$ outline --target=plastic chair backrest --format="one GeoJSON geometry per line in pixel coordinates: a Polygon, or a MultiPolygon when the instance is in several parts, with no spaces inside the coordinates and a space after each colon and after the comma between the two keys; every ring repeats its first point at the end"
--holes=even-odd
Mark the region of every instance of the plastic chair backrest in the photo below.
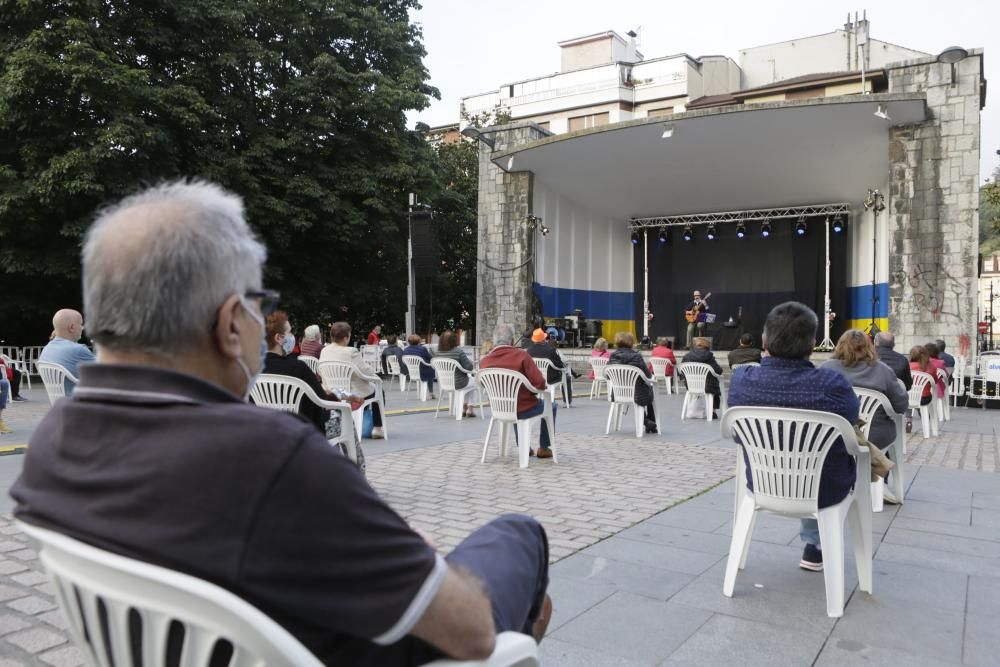
{"type": "Polygon", "coordinates": [[[314,373],[318,373],[318,366],[319,360],[318,358],[306,355],[300,355],[298,358],[299,360],[304,362],[314,373]]]}
{"type": "Polygon", "coordinates": [[[488,368],[481,369],[478,375],[478,381],[483,388],[490,404],[492,417],[497,420],[512,422],[517,420],[517,407],[519,390],[522,385],[533,389],[525,376],[518,372],[507,369],[488,368]]]}
{"type": "Polygon", "coordinates": [[[392,376],[398,376],[401,374],[399,357],[396,355],[387,355],[386,357],[389,373],[392,376]]]}
{"type": "Polygon", "coordinates": [[[594,372],[595,380],[605,379],[604,370],[608,364],[608,358],[600,357],[593,357],[589,359],[590,365],[594,372]]]}
{"type": "Polygon", "coordinates": [[[544,358],[534,358],[533,356],[532,360],[538,369],[547,380],[548,376],[548,370],[554,366],[551,361],[544,358]]]}
{"type": "Polygon", "coordinates": [[[824,460],[831,448],[842,437],[848,454],[856,456],[860,451],[853,428],[843,417],[825,412],[784,408],[758,407],[734,407],[724,413],[721,426],[724,436],[733,438],[741,444],[749,462],[755,500],[758,506],[777,512],[800,513],[816,512],[824,460]]]}
{"type": "Polygon", "coordinates": [[[434,368],[436,372],[441,391],[455,391],[456,388],[455,383],[456,374],[462,372],[460,364],[454,359],[436,357],[431,359],[431,364],[434,368]]]}
{"type": "Polygon", "coordinates": [[[421,376],[421,365],[425,365],[427,362],[418,355],[404,355],[402,359],[408,370],[408,375],[411,380],[420,380],[421,376]]]}
{"type": "Polygon", "coordinates": [[[49,573],[58,600],[76,643],[87,663],[107,667],[133,664],[133,639],[137,640],[144,667],[165,667],[167,663],[167,645],[172,626],[179,622],[184,632],[178,667],[206,667],[218,642],[229,642],[233,648],[232,666],[268,665],[275,667],[321,667],[320,661],[294,637],[271,618],[232,593],[201,579],[98,549],[58,533],[19,522],[23,531],[41,543],[40,559],[49,573]]]}
{"type": "Polygon", "coordinates": [[[250,395],[256,405],[282,411],[298,413],[301,400],[309,386],[300,379],[289,376],[273,374],[260,374],[256,379],[251,389],[250,395]]]}
{"type": "Polygon", "coordinates": [[[864,420],[865,424],[862,430],[866,438],[869,435],[873,420],[879,408],[882,408],[887,416],[891,417],[896,414],[887,396],[881,392],[867,388],[857,387],[852,387],[860,402],[859,413],[859,419],[864,420]]]}
{"type": "Polygon", "coordinates": [[[640,370],[633,366],[618,364],[608,364],[605,369],[605,376],[615,403],[634,403],[636,385],[637,381],[645,381],[646,377],[640,370]]]}
{"type": "Polygon", "coordinates": [[[37,366],[48,396],[52,404],[65,396],[66,382],[68,381],[75,385],[79,381],[62,366],[58,364],[50,362],[38,362],[37,366]]]}
{"type": "Polygon", "coordinates": [[[652,357],[650,361],[652,367],[653,377],[667,377],[667,370],[673,366],[673,363],[668,359],[660,357],[652,357]]]}
{"type": "Polygon", "coordinates": [[[931,374],[915,370],[911,372],[913,383],[908,392],[909,396],[909,402],[911,407],[920,407],[921,401],[925,387],[931,385],[931,396],[934,397],[935,385],[935,380],[931,374]]]}
{"type": "Polygon", "coordinates": [[[332,391],[347,393],[351,393],[351,379],[353,374],[357,372],[357,368],[352,363],[343,361],[320,361],[317,366],[318,372],[325,386],[332,391]]]}
{"type": "Polygon", "coordinates": [[[708,364],[696,362],[686,362],[679,364],[678,368],[679,372],[683,374],[687,384],[689,392],[694,393],[706,393],[706,388],[707,376],[714,371],[708,364]]]}

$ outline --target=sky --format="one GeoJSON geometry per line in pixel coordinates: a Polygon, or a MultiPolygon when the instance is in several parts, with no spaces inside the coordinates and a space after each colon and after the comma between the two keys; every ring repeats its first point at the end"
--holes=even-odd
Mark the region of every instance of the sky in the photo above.
{"type": "Polygon", "coordinates": [[[559,71],[558,41],[608,30],[623,33],[641,27],[641,50],[647,59],[684,52],[693,56],[726,55],[738,63],[738,49],[830,32],[843,26],[849,13],[867,11],[871,37],[934,54],[951,45],[983,48],[988,105],[982,110],[981,180],[987,178],[1000,163],[1000,3],[996,0],[933,1],[869,0],[865,7],[828,2],[719,0],[710,3],[619,0],[510,0],[487,2],[480,0],[422,0],[423,6],[412,19],[422,25],[431,83],[439,89],[442,99],[421,112],[409,114],[410,126],[419,121],[435,126],[458,121],[460,98],[497,89],[503,84],[559,71]]]}

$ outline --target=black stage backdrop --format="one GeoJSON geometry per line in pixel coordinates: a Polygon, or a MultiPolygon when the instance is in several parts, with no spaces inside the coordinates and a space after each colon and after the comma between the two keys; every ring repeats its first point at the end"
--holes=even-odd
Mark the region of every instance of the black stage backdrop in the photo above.
{"type": "MultiPolygon", "coordinates": [[[[737,331],[722,326],[731,316],[735,321],[742,306],[742,318],[738,330],[753,333],[758,343],[767,313],[777,304],[790,300],[800,301],[814,309],[820,319],[818,338],[822,338],[825,268],[825,233],[822,219],[811,219],[805,236],[794,235],[794,220],[772,222],[772,233],[768,239],[761,237],[759,224],[747,225],[747,237],[736,239],[734,223],[719,225],[716,241],[705,240],[706,225],[694,226],[695,240],[683,241],[681,228],[673,227],[667,244],[658,243],[656,229],[649,230],[649,307],[654,316],[650,324],[650,337],[674,336],[677,348],[685,345],[687,323],[683,314],[694,289],[713,294],[708,303],[718,318],[708,333],[716,339],[716,347],[729,342],[737,331]]],[[[838,314],[830,333],[834,343],[844,329],[848,298],[846,283],[847,234],[831,234],[831,309],[838,314]]],[[[635,248],[636,322],[642,323],[643,250],[641,242],[635,248]]]]}

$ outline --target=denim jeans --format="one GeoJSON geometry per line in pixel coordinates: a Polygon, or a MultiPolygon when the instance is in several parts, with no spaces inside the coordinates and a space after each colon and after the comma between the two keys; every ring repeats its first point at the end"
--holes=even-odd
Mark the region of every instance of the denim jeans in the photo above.
{"type": "Polygon", "coordinates": [[[800,538],[805,544],[810,544],[818,548],[821,548],[819,529],[817,520],[813,519],[800,519],[800,538]]]}
{"type": "MultiPolygon", "coordinates": [[[[526,419],[540,415],[543,411],[543,404],[542,400],[538,400],[537,404],[533,407],[526,410],[520,411],[517,415],[519,419],[526,419]]],[[[544,419],[541,421],[540,444],[540,448],[550,448],[550,441],[547,424],[544,419]]],[[[556,415],[557,409],[557,405],[553,401],[552,408],[553,428],[555,425],[556,415]]],[[[515,443],[517,440],[517,431],[515,428],[515,443]]]]}
{"type": "Polygon", "coordinates": [[[0,410],[3,410],[8,405],[10,394],[10,382],[4,377],[0,379],[0,410]]]}

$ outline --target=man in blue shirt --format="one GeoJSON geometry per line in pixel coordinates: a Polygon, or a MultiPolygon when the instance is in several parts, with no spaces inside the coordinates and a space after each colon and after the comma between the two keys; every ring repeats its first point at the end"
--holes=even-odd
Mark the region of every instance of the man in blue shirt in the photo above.
{"type": "MultiPolygon", "coordinates": [[[[78,343],[83,331],[84,324],[82,315],[78,311],[70,309],[61,309],[53,316],[53,325],[55,336],[44,348],[38,357],[38,361],[59,364],[75,377],[79,378],[78,364],[93,362],[96,358],[93,352],[85,346],[78,343]]],[[[66,381],[66,394],[70,396],[75,385],[71,381],[66,381]]]]}
{"type": "MultiPolygon", "coordinates": [[[[859,402],[850,384],[843,375],[831,369],[817,368],[808,360],[815,346],[818,320],[814,312],[799,302],[786,302],[775,307],[767,316],[762,341],[768,356],[763,357],[760,367],[743,367],[734,371],[728,401],[729,407],[744,406],[764,406],[815,410],[837,414],[853,424],[858,420],[859,402]]],[[[856,479],[855,461],[847,452],[842,440],[838,440],[832,447],[824,461],[817,505],[822,508],[837,504],[849,493],[856,479]]],[[[815,519],[802,519],[799,534],[806,546],[799,567],[813,571],[822,571],[822,556],[818,525],[815,519]]],[[[747,484],[751,488],[750,471],[747,465],[747,484]]]]}

